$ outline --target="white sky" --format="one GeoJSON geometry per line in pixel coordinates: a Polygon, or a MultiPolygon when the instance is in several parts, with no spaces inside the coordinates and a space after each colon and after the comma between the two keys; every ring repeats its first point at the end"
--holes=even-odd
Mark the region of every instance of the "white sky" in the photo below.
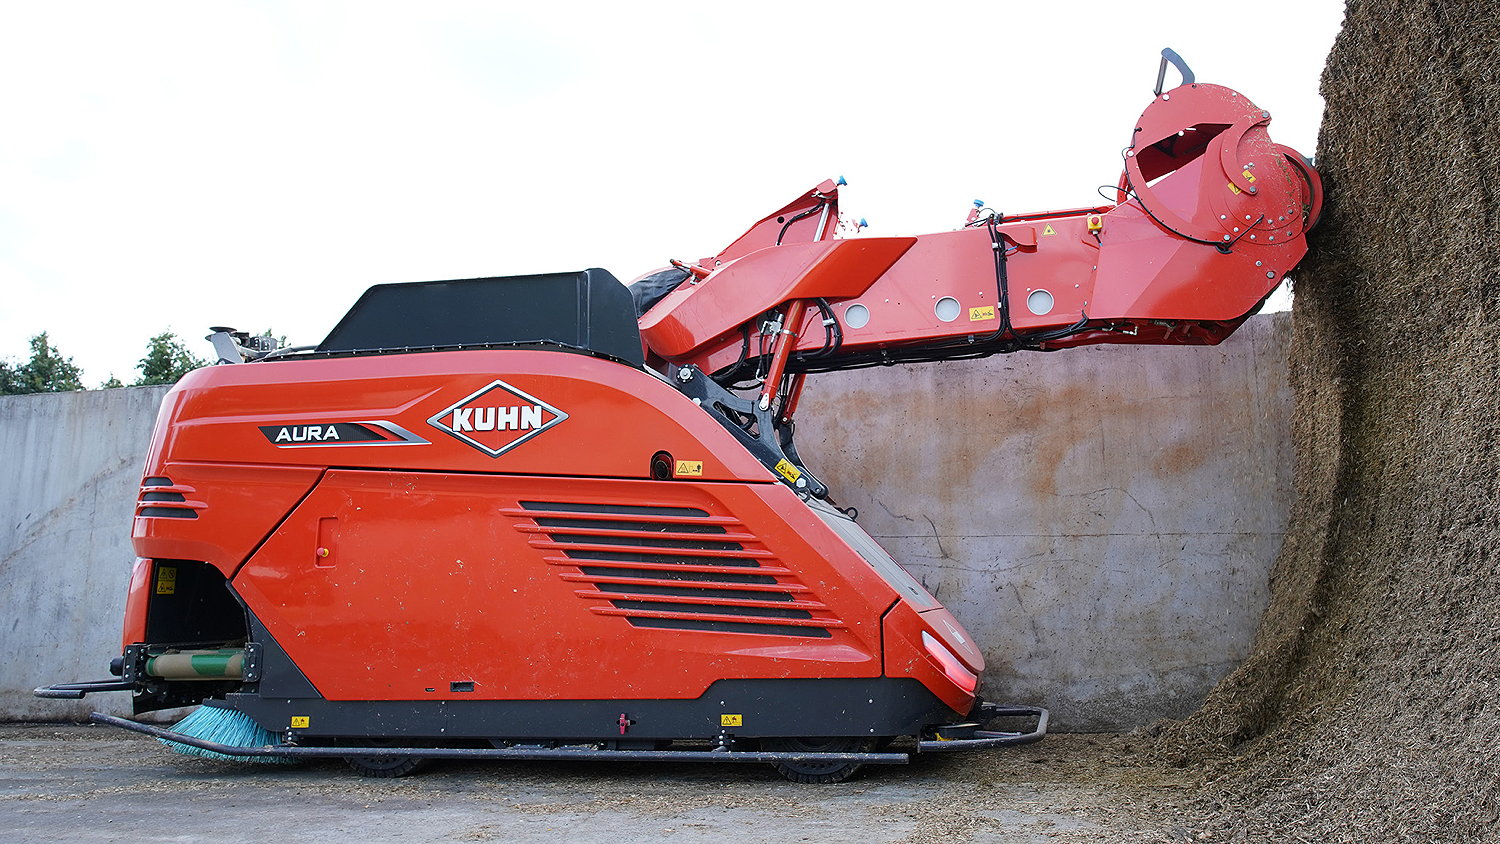
{"type": "Polygon", "coordinates": [[[1100,204],[1096,186],[1114,183],[1134,119],[1151,99],[1160,47],[1173,46],[1203,81],[1234,87],[1273,113],[1272,137],[1312,155],[1321,111],[1318,77],[1343,15],[1342,0],[1229,2],[907,3],[633,3],[325,2],[34,3],[0,2],[0,358],[24,361],[29,337],[44,330],[94,386],[112,374],[129,383],[150,336],[170,328],[206,357],[208,325],[274,330],[296,343],[317,343],[364,288],[374,283],[606,268],[624,281],[676,258],[713,255],[757,219],[824,179],[844,174],[843,213],[870,220],[869,235],[912,234],[958,227],[974,197],[1008,213],[1100,204]]]}

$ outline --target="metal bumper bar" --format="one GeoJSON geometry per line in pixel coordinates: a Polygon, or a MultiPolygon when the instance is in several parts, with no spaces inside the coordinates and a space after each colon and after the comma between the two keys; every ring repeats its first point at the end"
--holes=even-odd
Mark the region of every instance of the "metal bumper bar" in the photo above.
{"type": "Polygon", "coordinates": [[[975,710],[973,714],[982,724],[999,717],[1034,717],[1038,720],[1030,732],[1012,732],[977,729],[964,730],[951,738],[943,738],[941,729],[937,739],[918,741],[918,752],[951,752],[1028,744],[1039,741],[1046,736],[1050,712],[1043,707],[999,705],[983,701],[975,710]]]}

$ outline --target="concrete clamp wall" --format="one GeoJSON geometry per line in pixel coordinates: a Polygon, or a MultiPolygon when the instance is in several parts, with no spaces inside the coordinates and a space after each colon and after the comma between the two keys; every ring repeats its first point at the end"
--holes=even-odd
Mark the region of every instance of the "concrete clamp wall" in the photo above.
{"type": "Polygon", "coordinates": [[[994,700],[1049,705],[1060,730],[1119,730],[1194,711],[1214,684],[1247,656],[1268,596],[1268,573],[1284,535],[1291,492],[1290,393],[1287,377],[1290,313],[1254,317],[1224,344],[1213,348],[1111,346],[815,376],[799,411],[798,450],[843,505],[857,507],[861,524],[944,603],[977,639],[988,663],[983,692],[994,700]]]}
{"type": "MultiPolygon", "coordinates": [[[[994,699],[1049,705],[1061,730],[1127,729],[1161,717],[1185,715],[1247,653],[1266,599],[1267,575],[1285,529],[1291,466],[1286,348],[1291,319],[1284,314],[1253,318],[1223,346],[1212,348],[1105,347],[813,376],[799,416],[798,446],[841,503],[859,508],[860,523],[935,593],[977,638],[990,663],[985,688],[994,699]]],[[[130,563],[130,522],[154,415],[166,387],[0,398],[0,610],[7,648],[0,649],[0,720],[82,718],[93,709],[128,714],[126,694],[96,695],[77,703],[34,699],[29,690],[49,682],[103,678],[119,647],[119,627],[130,563]]]]}
{"type": "Polygon", "coordinates": [[[131,522],[156,411],[168,387],[147,387],[0,397],[0,624],[5,633],[0,655],[0,719],[86,718],[93,709],[128,715],[130,698],[126,694],[97,695],[76,703],[35,699],[30,692],[33,687],[58,682],[108,678],[108,661],[118,654],[125,593],[134,557],[130,542],[131,522]]]}

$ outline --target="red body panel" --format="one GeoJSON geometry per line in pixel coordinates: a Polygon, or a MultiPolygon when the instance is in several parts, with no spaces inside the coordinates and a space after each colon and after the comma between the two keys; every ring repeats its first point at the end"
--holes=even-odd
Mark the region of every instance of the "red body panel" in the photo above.
{"type": "Polygon", "coordinates": [[[956,711],[962,711],[984,669],[984,660],[973,641],[946,609],[938,607],[919,613],[910,605],[902,604],[893,608],[885,621],[892,634],[887,641],[884,669],[887,676],[915,678],[934,691],[956,711]],[[955,670],[965,674],[956,680],[932,646],[923,643],[921,630],[926,631],[961,664],[955,670]]]}
{"type": "Polygon", "coordinates": [[[149,597],[150,584],[153,570],[153,561],[145,558],[137,558],[134,563],[127,591],[126,607],[122,632],[122,649],[129,645],[146,641],[146,614],[149,597]]]}
{"type": "MultiPolygon", "coordinates": [[[[448,697],[449,683],[473,681],[477,699],[694,698],[718,678],[881,676],[881,617],[897,595],[781,484],[737,484],[333,471],[233,580],[235,588],[268,627],[279,634],[283,645],[325,698],[341,700],[394,700],[448,697]],[[631,627],[629,610],[619,610],[566,553],[586,543],[550,541],[524,513],[522,502],[694,508],[727,520],[728,533],[759,565],[747,571],[774,576],[776,591],[794,596],[795,602],[757,602],[755,591],[735,590],[739,597],[695,600],[685,618],[745,619],[725,614],[747,604],[806,609],[811,618],[777,621],[775,635],[631,627]],[[338,539],[328,562],[317,556],[319,521],[338,519],[338,539]],[[830,634],[826,639],[799,636],[778,626],[801,623],[830,634]]],[[[641,610],[640,618],[673,614],[672,609],[641,610]]]]}
{"type": "Polygon", "coordinates": [[[195,560],[209,563],[229,578],[254,548],[266,537],[276,522],[267,520],[268,514],[285,513],[314,485],[322,468],[182,461],[175,460],[150,468],[148,475],[169,478],[188,496],[196,519],[145,517],[138,513],[153,502],[138,502],[132,540],[136,554],[142,558],[195,560]]]}
{"type": "Polygon", "coordinates": [[[649,478],[652,454],[664,450],[678,459],[702,461],[702,479],[770,481],[771,474],[741,448],[716,422],[694,411],[690,401],[654,376],[586,355],[543,351],[471,351],[263,363],[203,368],[187,375],[169,396],[170,416],[158,422],[147,475],[158,474],[164,454],[179,462],[275,464],[310,467],[367,466],[398,469],[649,478]],[[496,458],[431,425],[429,420],[499,378],[567,413],[568,446],[550,430],[496,458]],[[371,422],[390,421],[423,442],[325,445],[292,441],[277,447],[258,429],[262,426],[371,422]]]}
{"type": "MultiPolygon", "coordinates": [[[[767,310],[763,302],[773,300],[775,306],[794,299],[827,298],[842,299],[860,296],[918,241],[915,237],[838,240],[794,244],[762,250],[733,263],[710,278],[716,289],[740,288],[758,291],[758,297],[703,298],[694,296],[695,286],[680,287],[641,320],[641,330],[649,339],[651,349],[668,360],[687,354],[725,332],[725,325],[736,327],[767,310]]],[[[738,332],[729,340],[739,342],[738,332]]]]}
{"type": "MultiPolygon", "coordinates": [[[[466,351],[220,366],[194,372],[171,393],[146,473],[195,495],[175,507],[194,510],[198,518],[138,516],[135,542],[141,556],[206,560],[231,577],[232,588],[325,699],[339,701],[439,700],[692,699],[719,678],[878,678],[891,667],[888,650],[909,655],[892,676],[915,676],[962,715],[974,699],[922,654],[923,635],[951,639],[940,620],[917,613],[939,607],[916,583],[864,555],[883,556],[874,542],[829,507],[821,517],[688,399],[645,371],[581,354],[532,351],[466,351]],[[450,432],[453,407],[498,380],[567,415],[530,439],[494,456],[450,432]],[[384,422],[402,437],[371,444],[276,440],[311,427],[384,422]],[[663,451],[699,466],[690,477],[651,479],[652,456],[663,451]],[[472,683],[472,691],[453,693],[453,683],[472,683]]],[[[138,618],[145,589],[132,593],[130,618],[138,618]]],[[[978,673],[978,652],[955,646],[978,673]]]]}

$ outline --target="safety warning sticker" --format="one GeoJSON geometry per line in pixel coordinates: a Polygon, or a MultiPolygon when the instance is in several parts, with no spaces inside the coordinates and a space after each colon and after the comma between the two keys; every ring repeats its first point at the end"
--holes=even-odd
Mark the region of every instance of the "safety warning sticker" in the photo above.
{"type": "Polygon", "coordinates": [[[155,593],[159,595],[174,595],[178,569],[174,566],[158,566],[155,593]]]}
{"type": "Polygon", "coordinates": [[[789,481],[795,483],[801,476],[801,471],[786,459],[782,459],[775,466],[776,471],[789,481]]]}

